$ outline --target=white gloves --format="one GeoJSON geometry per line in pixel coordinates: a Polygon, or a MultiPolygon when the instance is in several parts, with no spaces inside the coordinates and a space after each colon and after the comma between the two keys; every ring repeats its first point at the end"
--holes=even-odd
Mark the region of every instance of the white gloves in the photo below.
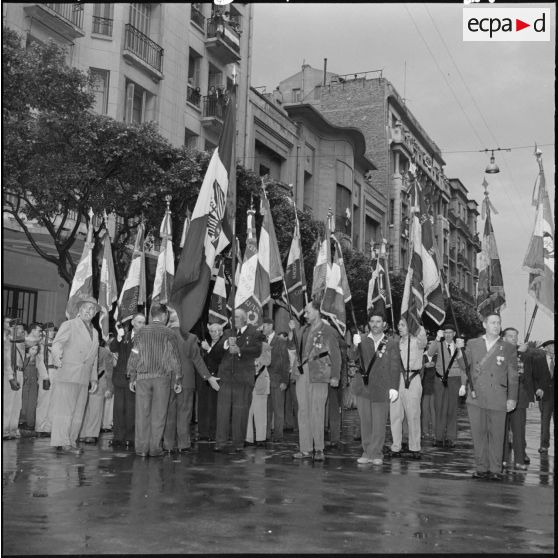
{"type": "Polygon", "coordinates": [[[209,351],[211,347],[210,347],[209,343],[205,340],[202,340],[201,344],[201,348],[205,350],[205,351],[209,351]]]}
{"type": "Polygon", "coordinates": [[[391,403],[394,403],[398,398],[398,391],[393,389],[390,389],[389,392],[389,399],[391,403]]]}
{"type": "Polygon", "coordinates": [[[220,387],[218,382],[219,378],[212,376],[208,378],[208,381],[210,385],[215,391],[219,391],[220,387]]]}
{"type": "Polygon", "coordinates": [[[461,385],[459,390],[458,395],[461,396],[461,397],[466,395],[466,387],[465,385],[461,385]]]}
{"type": "Polygon", "coordinates": [[[176,394],[180,394],[182,392],[183,388],[181,383],[175,383],[173,389],[176,394]]]}
{"type": "Polygon", "coordinates": [[[357,333],[353,335],[353,345],[357,346],[357,345],[361,343],[361,337],[359,333],[357,333]]]}
{"type": "Polygon", "coordinates": [[[98,386],[98,382],[96,381],[91,381],[91,387],[88,392],[92,394],[96,392],[98,386]]]}
{"type": "Polygon", "coordinates": [[[119,342],[123,339],[125,332],[125,330],[121,327],[116,327],[117,337],[117,341],[119,342]]]}
{"type": "Polygon", "coordinates": [[[442,330],[438,330],[436,335],[436,339],[439,341],[441,341],[444,337],[444,331],[442,330]]]}
{"type": "Polygon", "coordinates": [[[544,391],[540,388],[536,390],[535,394],[538,398],[542,398],[544,394],[544,391]]]}
{"type": "Polygon", "coordinates": [[[135,393],[136,389],[136,381],[132,381],[134,382],[130,382],[129,387],[130,391],[134,393],[135,393]]]}
{"type": "Polygon", "coordinates": [[[456,338],[455,343],[457,348],[460,349],[464,349],[465,345],[464,339],[460,338],[456,338]]]}
{"type": "Polygon", "coordinates": [[[506,404],[507,410],[507,412],[510,412],[514,410],[516,406],[516,401],[514,400],[507,400],[506,404]]]}

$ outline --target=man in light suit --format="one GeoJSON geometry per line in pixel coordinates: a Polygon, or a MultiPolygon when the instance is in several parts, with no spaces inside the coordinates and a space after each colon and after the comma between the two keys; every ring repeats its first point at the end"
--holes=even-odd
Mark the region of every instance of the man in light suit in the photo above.
{"type": "Polygon", "coordinates": [[[88,396],[88,386],[91,385],[89,392],[93,393],[97,390],[98,333],[90,321],[101,308],[93,297],[84,296],[76,304],[77,316],[62,324],[52,344],[52,360],[57,369],[53,371],[53,389],[51,397],[51,412],[52,428],[50,445],[66,452],[79,453],[83,450],[77,449],[77,441],[83,419],[88,396]]]}
{"type": "Polygon", "coordinates": [[[276,334],[274,330],[274,324],[272,318],[264,318],[263,323],[262,330],[267,339],[267,343],[271,346],[271,364],[267,367],[270,380],[270,393],[267,402],[267,424],[266,439],[275,442],[281,442],[283,439],[285,395],[289,380],[290,361],[287,348],[287,342],[276,334]],[[272,431],[272,421],[273,423],[273,437],[271,437],[272,431]]]}
{"type": "MultiPolygon", "coordinates": [[[[476,470],[473,474],[473,478],[499,481],[503,479],[502,472],[503,449],[505,430],[506,413],[514,410],[517,402],[519,382],[515,349],[500,338],[501,320],[498,314],[492,313],[484,318],[483,325],[486,333],[481,337],[468,341],[465,351],[466,361],[470,367],[470,377],[472,384],[468,380],[466,373],[462,373],[462,383],[459,393],[460,397],[467,394],[467,405],[474,447],[476,470]]],[[[458,339],[455,346],[462,348],[463,340],[458,339]]]]}

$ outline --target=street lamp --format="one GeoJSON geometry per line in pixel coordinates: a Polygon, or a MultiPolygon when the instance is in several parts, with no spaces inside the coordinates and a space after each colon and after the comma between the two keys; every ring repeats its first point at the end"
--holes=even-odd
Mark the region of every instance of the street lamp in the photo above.
{"type": "Polygon", "coordinates": [[[494,151],[511,151],[511,148],[496,148],[494,149],[485,149],[480,152],[491,152],[490,161],[485,170],[485,173],[490,174],[495,174],[501,172],[498,166],[495,162],[494,151]]]}

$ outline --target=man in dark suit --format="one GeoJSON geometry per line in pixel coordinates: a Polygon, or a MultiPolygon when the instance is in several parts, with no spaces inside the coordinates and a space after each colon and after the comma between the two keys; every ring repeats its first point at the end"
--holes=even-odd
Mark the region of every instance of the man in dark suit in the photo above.
{"type": "Polygon", "coordinates": [[[532,363],[535,394],[539,402],[539,407],[541,414],[541,435],[539,453],[544,454],[548,454],[548,449],[550,445],[550,421],[554,416],[554,371],[555,357],[554,340],[548,340],[541,345],[542,351],[538,351],[533,357],[532,363]]]}
{"type": "Polygon", "coordinates": [[[287,342],[275,333],[273,321],[271,318],[264,318],[263,323],[262,330],[267,342],[271,347],[271,363],[267,367],[270,380],[270,392],[267,402],[267,432],[266,438],[275,442],[281,442],[283,438],[285,398],[285,393],[289,380],[289,366],[290,362],[287,347],[287,342]],[[273,437],[271,437],[272,431],[272,420],[273,422],[273,437]]]}
{"type": "Polygon", "coordinates": [[[131,321],[131,330],[127,332],[117,324],[117,337],[110,343],[110,351],[118,354],[117,361],[113,371],[114,400],[113,417],[113,438],[109,444],[116,447],[124,444],[130,449],[134,446],[135,430],[135,394],[129,390],[129,380],[127,374],[127,365],[133,344],[133,340],[138,331],[146,324],[145,314],[137,313],[131,321]]]}
{"type": "Polygon", "coordinates": [[[203,380],[208,382],[215,391],[219,391],[218,379],[210,374],[201,356],[197,341],[197,337],[190,332],[185,336],[181,333],[178,315],[174,309],[169,307],[169,321],[168,325],[176,336],[180,352],[180,362],[182,370],[182,382],[181,389],[177,392],[171,388],[163,441],[163,449],[168,453],[177,450],[181,453],[189,452],[191,448],[190,425],[193,411],[195,384],[195,371],[203,380]]]}
{"type": "Polygon", "coordinates": [[[512,444],[514,459],[514,469],[525,470],[529,461],[526,455],[526,429],[527,411],[530,402],[534,400],[532,369],[530,364],[532,351],[528,349],[527,344],[518,346],[519,331],[511,326],[502,331],[502,339],[512,345],[517,351],[517,362],[519,381],[517,407],[506,415],[506,421],[503,463],[503,467],[511,466],[510,457],[510,445],[508,441],[508,432],[512,433],[512,444]]]}
{"type": "Polygon", "coordinates": [[[369,322],[370,333],[363,339],[358,333],[353,336],[354,347],[349,356],[360,363],[361,374],[357,374],[351,383],[351,390],[356,397],[361,426],[361,434],[363,455],[356,461],[360,464],[372,463],[380,466],[383,462],[383,447],[385,439],[386,425],[390,402],[394,402],[398,397],[399,380],[402,369],[398,341],[387,337],[384,332],[386,324],[383,314],[378,313],[373,310],[370,314],[369,322]]]}
{"type": "MultiPolygon", "coordinates": [[[[467,405],[474,447],[476,470],[472,477],[479,479],[502,480],[502,463],[506,413],[513,411],[517,403],[518,391],[518,382],[517,359],[514,348],[500,338],[501,320],[498,314],[492,313],[484,318],[483,324],[486,334],[480,337],[469,341],[465,350],[466,360],[470,367],[471,386],[468,382],[466,372],[462,373],[462,383],[459,393],[460,397],[467,394],[467,405]]],[[[456,339],[456,346],[462,349],[463,339],[456,339]]]]}
{"type": "Polygon", "coordinates": [[[221,451],[227,442],[229,435],[229,426],[232,426],[232,441],[236,451],[242,451],[247,429],[248,416],[255,379],[255,360],[261,353],[263,336],[254,326],[247,324],[247,316],[245,311],[241,309],[235,309],[235,316],[236,332],[229,329],[223,335],[224,342],[223,346],[225,350],[219,368],[219,377],[221,381],[217,404],[217,426],[215,451],[221,451]]]}

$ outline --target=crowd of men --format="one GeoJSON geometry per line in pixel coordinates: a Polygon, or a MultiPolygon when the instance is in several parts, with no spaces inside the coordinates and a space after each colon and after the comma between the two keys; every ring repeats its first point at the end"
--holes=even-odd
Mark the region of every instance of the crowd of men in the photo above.
{"type": "Polygon", "coordinates": [[[362,451],[358,464],[381,465],[385,458],[421,459],[422,446],[429,438],[435,447],[454,448],[457,440],[457,410],[460,397],[465,397],[474,447],[475,478],[501,480],[504,467],[526,470],[529,460],[525,450],[526,409],[537,399],[541,415],[540,454],[547,455],[550,442],[550,423],[554,415],[554,340],[544,342],[539,348],[519,343],[517,328],[501,329],[500,315],[492,314],[484,318],[485,335],[466,342],[456,336],[455,326],[446,323],[430,340],[423,327],[413,336],[403,318],[397,325],[397,334],[388,335],[385,315],[372,311],[364,332],[355,334],[347,341],[321,317],[319,304],[313,301],[305,307],[303,326],[291,319],[286,332],[275,332],[273,319],[265,318],[260,329],[248,323],[245,311],[237,309],[234,316],[235,330],[210,323],[206,340],[181,332],[178,315],[170,306],[152,304],[148,324],[145,315],[139,312],[124,326],[117,324],[116,334],[105,343],[92,322],[100,307],[93,297],[84,297],[77,303],[77,315],[54,328],[53,324],[32,324],[28,327],[5,318],[3,329],[3,440],[20,437],[20,426],[48,438],[57,452],[81,453],[81,443],[97,443],[106,413],[112,413],[112,446],[126,448],[143,457],[157,457],[168,453],[193,451],[192,424],[195,413],[198,443],[212,442],[214,451],[242,452],[246,445],[264,446],[282,441],[285,430],[298,430],[299,448],[292,458],[324,461],[327,431],[329,446],[340,446],[344,392],[348,389],[358,410],[362,451]],[[385,445],[388,416],[392,441],[391,446],[385,445]]]}

